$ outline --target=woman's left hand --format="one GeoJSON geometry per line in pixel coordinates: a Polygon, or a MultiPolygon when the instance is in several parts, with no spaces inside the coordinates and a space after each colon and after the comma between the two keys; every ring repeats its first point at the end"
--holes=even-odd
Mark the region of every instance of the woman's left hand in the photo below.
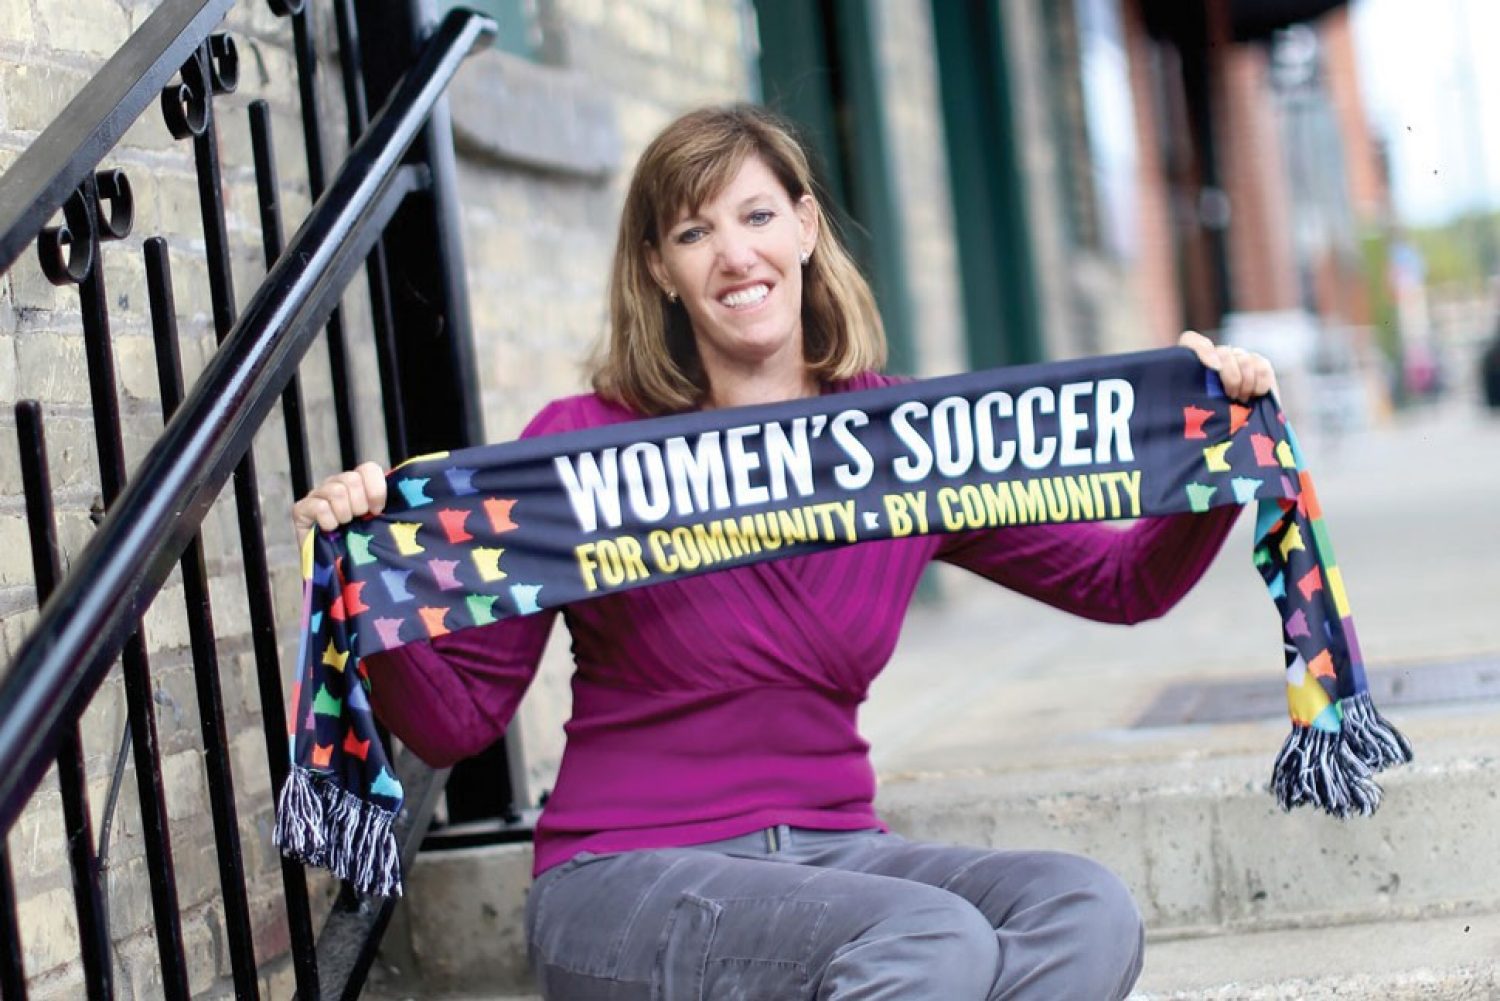
{"type": "Polygon", "coordinates": [[[1202,364],[1218,373],[1226,395],[1237,402],[1247,402],[1256,397],[1269,393],[1280,396],[1274,368],[1264,356],[1243,348],[1217,345],[1198,332],[1189,330],[1180,335],[1178,345],[1192,349],[1202,364]]]}

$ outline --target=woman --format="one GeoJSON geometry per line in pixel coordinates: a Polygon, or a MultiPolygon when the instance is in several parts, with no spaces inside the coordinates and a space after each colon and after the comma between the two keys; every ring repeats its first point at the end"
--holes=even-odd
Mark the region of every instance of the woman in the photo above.
{"type": "MultiPolygon", "coordinates": [[[[1065,999],[1124,998],[1141,968],[1142,924],[1127,889],[1109,871],[1083,858],[1048,852],[1009,852],[913,843],[885,831],[873,810],[874,777],[855,711],[889,656],[921,570],[936,557],[1095,620],[1131,622],[1163,613],[1198,579],[1232,525],[1232,510],[1140,522],[1126,532],[1099,525],[1043,526],[875,542],[640,588],[564,608],[577,666],[568,744],[555,790],[536,829],[537,879],[528,901],[528,936],[543,991],[549,999],[1065,999]]],[[[645,150],[626,198],[611,280],[611,338],[589,394],[548,404],[523,433],[535,436],[691,409],[762,403],[883,385],[884,340],[871,295],[813,198],[807,158],[783,126],[757,108],[696,111],[674,122],[645,150]]],[[[498,739],[537,665],[553,612],[450,634],[370,659],[375,710],[424,760],[446,765],[498,739]]],[[[381,468],[368,463],[327,481],[294,507],[296,529],[333,528],[385,503],[381,468]]],[[[1239,400],[1273,388],[1265,360],[1182,336],[1239,400]]]]}

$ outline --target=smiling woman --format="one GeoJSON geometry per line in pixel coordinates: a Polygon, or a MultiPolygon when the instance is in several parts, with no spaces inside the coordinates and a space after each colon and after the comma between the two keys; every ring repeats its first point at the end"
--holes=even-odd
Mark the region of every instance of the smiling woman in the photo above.
{"type": "Polygon", "coordinates": [[[868,286],[838,240],[815,194],[807,157],[785,127],[761,110],[745,107],[696,111],[673,122],[642,154],[623,209],[610,290],[611,338],[594,378],[594,389],[647,415],[815,395],[820,384],[879,369],[886,361],[883,327],[868,286]]]}
{"type": "MultiPolygon", "coordinates": [[[[876,463],[854,433],[871,419],[856,408],[781,429],[752,422],[651,445],[646,436],[596,453],[564,455],[556,469],[580,528],[610,530],[628,510],[651,531],[592,540],[575,551],[585,586],[607,591],[563,608],[574,644],[573,713],[558,781],[536,827],[536,881],[528,897],[527,935],[546,998],[684,1001],[729,997],[794,1001],[971,1001],[1124,998],[1141,969],[1141,918],[1123,882],[1097,864],[1077,856],[916,843],[887,832],[874,809],[875,777],[857,711],[893,652],[907,607],[928,564],[942,559],[1050,604],[1098,620],[1129,622],[1165,613],[1199,577],[1231,527],[1235,511],[1140,519],[1125,530],[1052,520],[1138,513],[1139,485],[1118,472],[1053,477],[1024,492],[994,482],[942,495],[938,510],[958,535],[934,536],[886,499],[892,537],[689,577],[680,574],[789,544],[855,542],[858,513],[852,499],[817,503],[810,494],[814,442],[844,452],[832,475],[844,490],[869,483],[876,463]],[[668,511],[696,519],[665,528],[668,511]]],[[[595,368],[594,393],[553,401],[527,426],[525,437],[620,425],[648,416],[886,387],[884,333],[869,289],[835,236],[813,191],[806,156],[782,123],[756,107],[696,110],[672,123],[644,152],[626,195],[612,272],[608,343],[595,368]]],[[[549,607],[368,656],[372,707],[393,733],[433,764],[451,763],[498,739],[533,675],[558,609],[549,607]]],[[[945,399],[904,411],[898,437],[910,461],[949,474],[1059,457],[1105,463],[1128,454],[1129,382],[1106,377],[1039,394],[991,395],[973,405],[945,399]],[[1057,415],[1058,433],[1039,433],[1037,414],[1057,415]]],[[[299,531],[383,510],[386,484],[377,467],[365,466],[329,480],[294,509],[299,531]]],[[[1183,336],[1235,400],[1272,388],[1269,366],[1191,334],[1183,336]]]]}

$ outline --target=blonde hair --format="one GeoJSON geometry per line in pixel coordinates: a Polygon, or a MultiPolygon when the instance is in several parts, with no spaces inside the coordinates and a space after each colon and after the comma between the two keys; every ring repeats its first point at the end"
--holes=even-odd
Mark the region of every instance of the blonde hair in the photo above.
{"type": "MultiPolygon", "coordinates": [[[[592,366],[595,391],[648,416],[699,407],[709,390],[687,312],[680,302],[668,302],[647,268],[647,252],[684,210],[692,213],[727,187],[749,156],[759,157],[783,185],[794,204],[813,187],[807,156],[787,125],[762,108],[744,104],[695,110],[670,123],[647,147],[638,163],[623,206],[609,289],[610,335],[592,366]]],[[[829,218],[815,199],[819,238],[803,276],[802,320],[804,357],[810,373],[824,383],[883,367],[887,351],[883,328],[870,288],[834,232],[829,218]]]]}

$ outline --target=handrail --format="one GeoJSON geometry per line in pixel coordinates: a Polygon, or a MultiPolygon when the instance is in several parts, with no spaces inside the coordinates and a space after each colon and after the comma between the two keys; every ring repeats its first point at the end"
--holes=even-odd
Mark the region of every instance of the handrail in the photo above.
{"type": "Polygon", "coordinates": [[[76,719],[194,534],[351,278],[404,196],[427,183],[426,169],[399,163],[466,56],[494,36],[495,23],[468,10],[450,11],[285,250],[64,581],[42,609],[37,624],[20,649],[0,687],[0,833],[10,829],[45,772],[70,720],[76,719]]]}
{"type": "Polygon", "coordinates": [[[103,153],[110,151],[226,15],[235,0],[165,0],[0,178],[0,273],[4,273],[26,249],[84,179],[95,169],[103,153]]]}

